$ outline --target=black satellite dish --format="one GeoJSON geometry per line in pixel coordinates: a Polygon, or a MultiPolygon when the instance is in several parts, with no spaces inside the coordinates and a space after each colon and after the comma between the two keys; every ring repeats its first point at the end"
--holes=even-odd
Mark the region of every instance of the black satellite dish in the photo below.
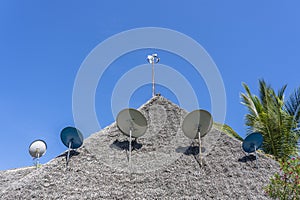
{"type": "Polygon", "coordinates": [[[46,152],[47,148],[47,145],[45,141],[39,139],[34,141],[30,144],[29,149],[29,151],[30,155],[34,158],[32,159],[36,159],[35,165],[37,169],[38,168],[40,164],[39,163],[39,158],[43,156],[46,152]]]}
{"type": "Polygon", "coordinates": [[[132,137],[136,138],[140,137],[144,135],[147,129],[147,121],[143,114],[137,110],[130,108],[129,109],[125,109],[119,112],[119,113],[116,120],[118,128],[120,129],[122,133],[129,137],[129,167],[131,172],[131,154],[132,148],[131,150],[132,141],[132,137]]]}
{"type": "Polygon", "coordinates": [[[263,138],[262,134],[258,132],[253,132],[255,133],[252,133],[245,138],[242,144],[242,146],[243,150],[247,153],[251,153],[255,152],[256,162],[256,167],[258,167],[257,160],[258,158],[257,153],[256,151],[261,147],[263,142],[263,138]]]}
{"type": "Polygon", "coordinates": [[[68,147],[67,161],[67,165],[68,165],[70,154],[70,150],[72,149],[76,149],[82,146],[83,142],[83,136],[81,132],[76,128],[72,127],[67,127],[62,130],[60,135],[62,143],[67,147],[68,147]]]}
{"type": "Polygon", "coordinates": [[[202,166],[201,147],[201,137],[203,137],[211,130],[213,122],[213,119],[211,115],[208,111],[204,110],[195,110],[191,112],[184,118],[184,120],[182,125],[182,129],[184,133],[188,138],[193,139],[198,139],[199,141],[199,155],[200,163],[202,166]]]}

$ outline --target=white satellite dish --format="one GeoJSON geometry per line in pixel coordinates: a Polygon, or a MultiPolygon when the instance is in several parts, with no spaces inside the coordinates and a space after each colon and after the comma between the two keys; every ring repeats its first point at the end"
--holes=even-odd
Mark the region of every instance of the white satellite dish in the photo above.
{"type": "Polygon", "coordinates": [[[30,155],[34,158],[32,159],[36,159],[36,163],[35,164],[36,168],[38,168],[40,164],[39,163],[39,158],[43,156],[46,152],[47,148],[47,143],[46,145],[45,141],[41,140],[36,140],[32,142],[29,147],[29,151],[30,155]]]}
{"type": "Polygon", "coordinates": [[[131,172],[131,156],[132,146],[131,148],[132,141],[132,137],[136,138],[140,137],[144,135],[147,129],[147,121],[143,114],[137,110],[130,108],[129,109],[125,109],[119,112],[119,113],[116,120],[118,128],[122,131],[122,133],[129,137],[129,167],[131,172]]]}
{"type": "Polygon", "coordinates": [[[199,143],[199,157],[200,163],[202,166],[201,147],[201,137],[203,137],[211,130],[213,122],[213,119],[211,115],[208,111],[204,110],[195,110],[191,112],[184,118],[182,129],[184,133],[188,138],[193,139],[198,139],[199,143]]]}

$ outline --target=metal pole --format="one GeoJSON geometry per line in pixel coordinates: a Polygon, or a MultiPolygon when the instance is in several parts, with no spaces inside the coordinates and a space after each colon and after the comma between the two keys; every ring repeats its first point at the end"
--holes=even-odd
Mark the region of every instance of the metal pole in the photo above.
{"type": "Polygon", "coordinates": [[[199,129],[198,133],[199,147],[199,157],[201,167],[202,165],[202,160],[201,153],[202,155],[201,146],[202,148],[201,140],[201,134],[199,129]]]}
{"type": "Polygon", "coordinates": [[[129,146],[129,165],[130,175],[131,173],[131,151],[132,141],[131,143],[132,139],[132,130],[130,127],[130,131],[129,146]]]}
{"type": "Polygon", "coordinates": [[[258,159],[256,150],[256,146],[254,146],[255,150],[256,164],[256,168],[258,168],[258,159]]]}
{"type": "Polygon", "coordinates": [[[36,168],[37,169],[38,169],[39,163],[39,159],[40,155],[38,150],[37,155],[36,168]]]}
{"type": "Polygon", "coordinates": [[[152,97],[156,96],[155,95],[155,78],[154,75],[155,77],[154,70],[154,64],[155,60],[153,58],[152,67],[152,97]]]}
{"type": "Polygon", "coordinates": [[[72,142],[70,140],[68,148],[67,161],[66,165],[68,166],[69,159],[70,155],[70,151],[72,142]]]}
{"type": "Polygon", "coordinates": [[[157,54],[151,54],[153,55],[149,55],[147,56],[147,60],[151,65],[152,63],[152,97],[156,96],[155,95],[155,73],[154,64],[159,62],[160,59],[157,56],[157,54]]]}

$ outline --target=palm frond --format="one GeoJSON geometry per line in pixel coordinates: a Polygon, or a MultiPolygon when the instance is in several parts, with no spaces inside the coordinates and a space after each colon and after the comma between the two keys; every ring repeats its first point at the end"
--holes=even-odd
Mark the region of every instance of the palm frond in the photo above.
{"type": "Polygon", "coordinates": [[[280,89],[278,90],[277,95],[279,98],[280,99],[283,101],[284,99],[284,93],[287,87],[287,85],[285,85],[280,89]]]}
{"type": "Polygon", "coordinates": [[[285,102],[284,107],[287,112],[291,115],[295,117],[294,118],[299,124],[300,120],[300,87],[294,91],[289,97],[287,101],[285,102]]]}

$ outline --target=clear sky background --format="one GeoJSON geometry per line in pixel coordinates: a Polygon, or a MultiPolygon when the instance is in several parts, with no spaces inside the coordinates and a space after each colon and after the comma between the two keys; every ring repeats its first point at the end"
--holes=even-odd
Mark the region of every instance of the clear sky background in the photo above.
{"type": "MultiPolygon", "coordinates": [[[[1,0],[0,5],[0,121],[1,126],[0,153],[0,170],[32,165],[32,160],[28,152],[28,146],[34,139],[42,139],[47,142],[48,148],[46,155],[40,159],[43,164],[66,150],[59,137],[60,132],[65,126],[74,125],[72,113],[72,93],[74,81],[78,70],[85,57],[101,42],[113,35],[126,30],[144,27],[160,27],[172,29],[184,33],[195,40],[204,47],[216,64],[224,81],[227,98],[227,113],[225,122],[243,137],[245,136],[244,116],[247,111],[240,103],[240,94],[243,90],[241,83],[246,82],[254,93],[258,92],[258,79],[263,78],[276,89],[288,83],[287,95],[299,86],[300,48],[300,2],[295,0],[287,1],[242,1],[238,0],[216,1],[179,1],[175,0],[157,1],[61,1],[57,0],[45,1],[27,1],[1,0]]],[[[114,121],[110,108],[111,91],[119,77],[134,66],[145,64],[147,55],[154,52],[146,49],[122,56],[111,65],[100,81],[96,96],[96,109],[102,129],[114,121]]],[[[194,75],[193,70],[189,63],[167,52],[158,51],[162,64],[173,67],[190,80],[201,101],[200,107],[210,110],[209,95],[202,78],[194,75]]],[[[130,106],[137,108],[151,97],[151,85],[145,85],[137,90],[130,99],[130,106]]],[[[166,88],[159,87],[157,91],[177,104],[176,94],[166,88]]],[[[151,79],[151,73],[141,78],[151,79]]]]}

